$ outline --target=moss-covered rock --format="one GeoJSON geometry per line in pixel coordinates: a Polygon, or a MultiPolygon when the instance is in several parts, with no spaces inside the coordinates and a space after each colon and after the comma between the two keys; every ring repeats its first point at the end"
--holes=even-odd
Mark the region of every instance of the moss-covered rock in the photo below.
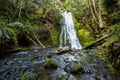
{"type": "Polygon", "coordinates": [[[68,63],[67,67],[66,65],[65,71],[72,73],[77,73],[83,70],[83,68],[79,63],[71,62],[69,63],[68,63]]]}
{"type": "Polygon", "coordinates": [[[35,73],[30,72],[26,72],[21,76],[21,80],[37,80],[38,75],[35,73]]]}
{"type": "Polygon", "coordinates": [[[56,80],[66,80],[67,79],[65,75],[59,75],[61,76],[57,76],[56,80]]]}
{"type": "Polygon", "coordinates": [[[51,68],[52,69],[57,68],[57,64],[54,62],[56,61],[54,61],[50,58],[46,58],[44,66],[46,68],[51,68]]]}
{"type": "Polygon", "coordinates": [[[71,73],[77,73],[82,70],[84,69],[80,66],[82,65],[77,64],[73,64],[72,66],[71,64],[71,73]]]}

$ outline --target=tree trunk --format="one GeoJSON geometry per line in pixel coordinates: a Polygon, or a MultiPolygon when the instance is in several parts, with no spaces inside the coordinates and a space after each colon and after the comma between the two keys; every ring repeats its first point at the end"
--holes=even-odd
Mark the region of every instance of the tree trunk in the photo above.
{"type": "Polygon", "coordinates": [[[98,11],[99,9],[98,14],[99,26],[101,28],[103,28],[103,24],[101,14],[101,8],[102,10],[101,5],[101,1],[99,0],[98,5],[99,6],[98,11]]]}
{"type": "Polygon", "coordinates": [[[92,48],[93,47],[97,45],[101,44],[101,42],[103,43],[104,42],[106,38],[108,38],[113,34],[110,33],[106,35],[97,40],[93,42],[89,45],[83,48],[84,49],[92,48]],[[103,41],[103,42],[102,42],[102,41],[103,41]]]}
{"type": "Polygon", "coordinates": [[[18,19],[17,21],[19,22],[21,14],[21,11],[23,6],[24,0],[19,1],[19,5],[18,3],[19,8],[18,19]]]}
{"type": "Polygon", "coordinates": [[[94,14],[91,2],[91,0],[88,0],[88,5],[89,3],[90,11],[92,16],[96,21],[96,18],[94,14]]]}

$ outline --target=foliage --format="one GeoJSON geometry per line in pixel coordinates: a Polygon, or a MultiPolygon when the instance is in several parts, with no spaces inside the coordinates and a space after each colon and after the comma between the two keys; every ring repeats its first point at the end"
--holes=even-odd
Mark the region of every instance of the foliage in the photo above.
{"type": "Polygon", "coordinates": [[[42,0],[38,0],[34,1],[30,0],[19,0],[5,1],[1,0],[0,3],[1,4],[2,4],[0,8],[1,10],[0,16],[6,20],[8,22],[4,24],[7,24],[9,21],[9,24],[7,26],[15,30],[15,32],[17,35],[18,44],[21,46],[29,46],[26,44],[31,44],[31,40],[35,45],[39,45],[43,44],[41,43],[42,41],[45,45],[54,46],[52,45],[57,46],[58,42],[58,37],[59,31],[57,31],[59,25],[59,21],[61,17],[60,13],[60,9],[57,8],[61,5],[59,0],[55,1],[53,0],[46,2],[48,1],[42,0]],[[44,35],[40,35],[37,33],[40,33],[44,35]],[[6,7],[2,6],[5,5],[6,5],[6,7]],[[2,14],[2,13],[6,13],[7,14],[2,14]],[[53,26],[48,26],[48,25],[52,25],[53,26]],[[42,31],[43,29],[44,27],[44,31],[42,31]],[[46,26],[44,25],[49,24],[46,26]],[[40,31],[36,30],[39,29],[40,31]],[[41,42],[39,41],[42,40],[41,42]],[[28,38],[29,36],[29,40],[28,38]],[[46,42],[45,40],[46,38],[46,42]],[[31,25],[33,26],[30,26],[31,25]]]}
{"type": "Polygon", "coordinates": [[[34,36],[34,33],[33,33],[33,28],[30,26],[29,25],[24,25],[24,24],[18,22],[10,23],[8,24],[8,27],[10,27],[10,28],[14,29],[16,34],[16,33],[18,38],[17,39],[18,40],[18,44],[22,46],[24,45],[25,46],[25,45],[31,44],[29,43],[31,41],[27,38],[27,36],[30,36],[33,37],[34,36]],[[23,42],[23,41],[25,41],[23,42]],[[24,43],[25,42],[25,43],[24,43]]]}
{"type": "Polygon", "coordinates": [[[13,22],[15,23],[9,23],[8,26],[9,27],[14,29],[14,31],[15,29],[17,34],[21,34],[22,36],[22,34],[29,35],[33,35],[34,34],[33,31],[33,27],[29,25],[25,25],[21,23],[17,22],[13,22]]]}
{"type": "Polygon", "coordinates": [[[120,17],[119,13],[120,7],[120,1],[118,0],[104,0],[105,10],[106,8],[107,14],[107,21],[106,21],[108,25],[112,25],[120,22],[120,17]]]}
{"type": "Polygon", "coordinates": [[[120,33],[119,35],[120,27],[120,23],[117,23],[117,24],[110,26],[111,32],[113,35],[107,39],[106,40],[102,45],[102,48],[98,55],[99,57],[108,63],[108,67],[114,72],[112,73],[117,73],[117,75],[120,75],[119,73],[120,67],[119,69],[120,63],[120,52],[119,51],[120,47],[119,43],[120,44],[119,40],[120,38],[120,33]]]}
{"type": "Polygon", "coordinates": [[[0,43],[1,49],[5,49],[18,47],[17,35],[16,34],[14,30],[10,28],[4,27],[6,28],[1,28],[0,31],[1,32],[0,39],[1,40],[0,43]]]}
{"type": "Polygon", "coordinates": [[[54,45],[58,45],[59,43],[59,35],[58,37],[59,33],[58,31],[54,31],[53,34],[53,38],[54,42],[53,40],[54,44],[54,45]]]}
{"type": "Polygon", "coordinates": [[[90,32],[86,30],[82,29],[79,29],[78,31],[78,35],[83,43],[85,45],[83,46],[89,45],[92,41],[93,39],[90,32]]]}
{"type": "Polygon", "coordinates": [[[117,24],[110,26],[110,28],[113,34],[114,34],[119,37],[120,37],[120,32],[119,34],[120,30],[120,23],[117,23],[117,24]]]}
{"type": "MultiPolygon", "coordinates": [[[[119,43],[120,35],[120,14],[119,16],[120,10],[120,1],[118,0],[0,0],[0,49],[9,49],[14,48],[20,46],[28,47],[32,44],[38,45],[42,45],[43,47],[42,43],[48,45],[52,45],[56,46],[58,43],[58,35],[60,30],[59,28],[59,24],[60,20],[62,17],[60,13],[61,10],[64,10],[71,11],[76,21],[75,25],[77,30],[78,36],[84,46],[88,45],[94,40],[93,37],[95,38],[99,38],[110,32],[112,36],[106,39],[104,43],[102,45],[102,50],[99,56],[102,58],[114,67],[118,69],[118,65],[120,65],[120,58],[119,47],[120,41],[119,43]],[[116,44],[118,45],[116,47],[115,43],[116,44]]],[[[48,66],[52,64],[53,64],[51,59],[46,59],[46,65],[48,66]]]]}

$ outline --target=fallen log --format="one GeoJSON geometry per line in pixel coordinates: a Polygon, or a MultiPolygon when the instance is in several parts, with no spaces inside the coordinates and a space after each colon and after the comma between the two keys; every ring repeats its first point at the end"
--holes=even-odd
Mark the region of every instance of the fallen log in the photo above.
{"type": "Polygon", "coordinates": [[[104,41],[105,43],[105,39],[109,38],[112,34],[110,33],[106,35],[95,41],[91,43],[91,44],[84,47],[82,48],[85,49],[92,48],[93,47],[103,43],[104,41]]]}
{"type": "Polygon", "coordinates": [[[35,45],[40,47],[41,48],[45,48],[45,46],[40,42],[36,36],[33,37],[35,38],[37,42],[36,42],[31,38],[29,37],[31,36],[27,36],[28,39],[35,45]]]}
{"type": "Polygon", "coordinates": [[[66,47],[61,48],[56,51],[56,54],[59,54],[57,55],[65,53],[71,50],[72,49],[68,46],[64,46],[66,47]]]}

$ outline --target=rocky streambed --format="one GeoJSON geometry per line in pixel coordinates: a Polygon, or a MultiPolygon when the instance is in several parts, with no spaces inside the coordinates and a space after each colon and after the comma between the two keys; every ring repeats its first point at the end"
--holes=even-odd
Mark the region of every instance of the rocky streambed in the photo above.
{"type": "Polygon", "coordinates": [[[57,55],[55,51],[58,50],[55,48],[45,48],[47,49],[36,50],[38,49],[26,51],[20,51],[16,53],[11,54],[6,57],[5,58],[0,60],[0,80],[119,80],[119,78],[112,74],[105,62],[101,61],[96,55],[96,51],[95,50],[91,50],[83,52],[79,51],[70,51],[68,52],[63,54],[57,55]]]}

